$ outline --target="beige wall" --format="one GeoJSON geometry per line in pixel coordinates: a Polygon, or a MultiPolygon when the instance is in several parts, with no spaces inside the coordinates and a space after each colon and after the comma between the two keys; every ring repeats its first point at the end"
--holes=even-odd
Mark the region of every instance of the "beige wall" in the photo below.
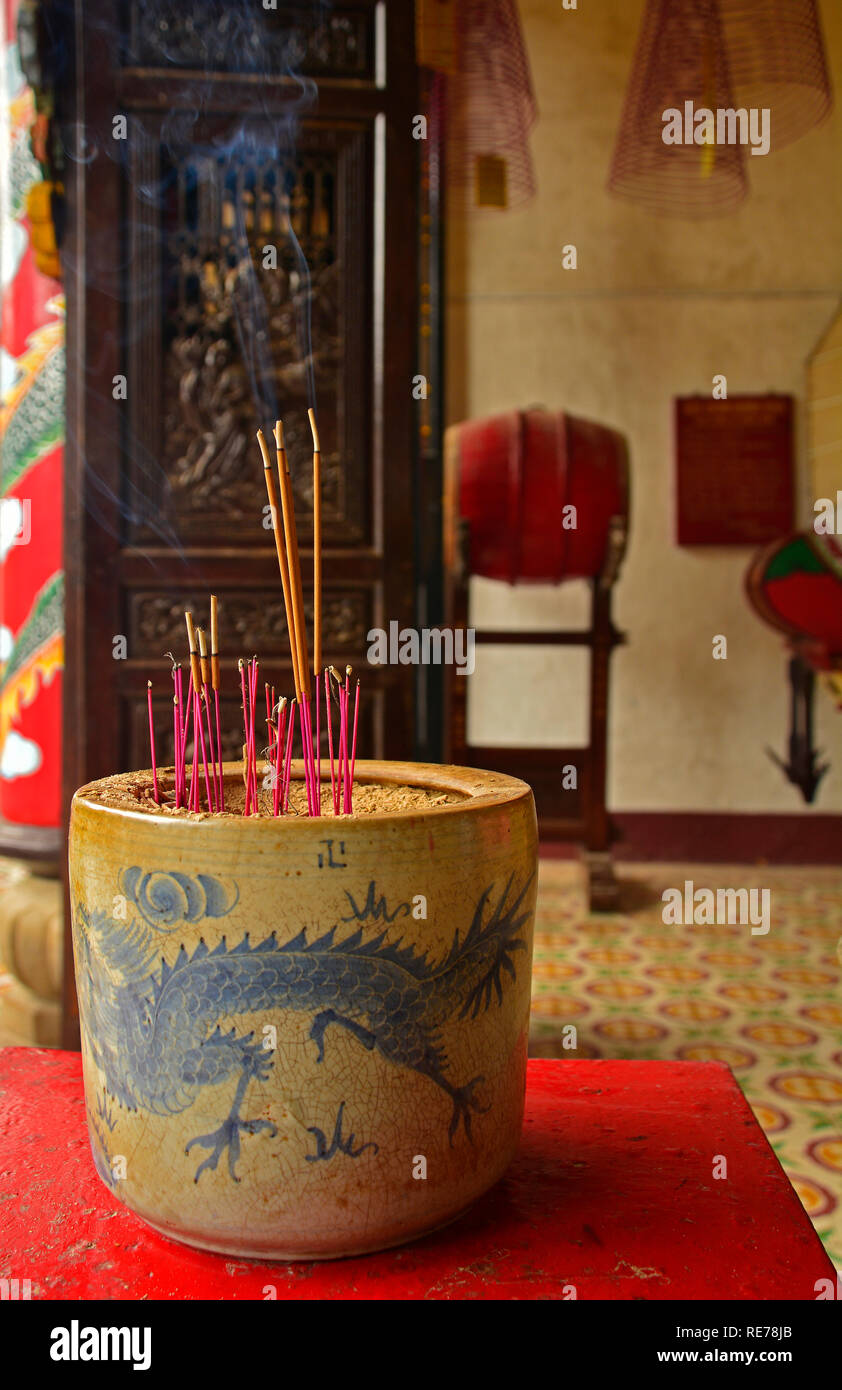
{"type": "MultiPolygon", "coordinates": [[[[842,114],[782,152],[749,159],[750,195],[737,214],[704,222],[660,219],[605,192],[606,179],[643,0],[585,0],[577,11],[563,11],[557,0],[519,0],[540,112],[532,143],[540,192],[527,209],[450,219],[448,227],[447,382],[449,422],[539,403],[614,426],[629,436],[633,479],[631,545],[616,593],[616,616],[630,643],[615,656],[610,761],[610,800],[615,809],[799,811],[804,802],[764,754],[766,744],[784,754],[789,723],[783,642],[750,612],[741,590],[750,549],[679,549],[673,541],[672,397],[710,391],[713,374],[725,373],[730,392],[790,391],[798,400],[799,506],[801,524],[812,519],[812,486],[806,464],[806,362],[838,311],[842,294],[842,114]],[[712,660],[712,637],[727,635],[728,661],[712,660]],[[562,269],[562,246],[577,245],[578,270],[562,269]]],[[[474,741],[557,743],[582,732],[581,701],[584,672],[568,653],[541,652],[527,664],[519,652],[483,648],[470,687],[469,730],[474,741]]],[[[555,626],[564,605],[578,604],[575,586],[536,592],[483,584],[475,594],[476,621],[555,626]]],[[[818,795],[817,811],[842,810],[842,717],[823,688],[817,695],[817,738],[834,765],[818,795]]],[[[842,6],[826,2],[822,8],[836,89],[842,92],[842,6]]]]}

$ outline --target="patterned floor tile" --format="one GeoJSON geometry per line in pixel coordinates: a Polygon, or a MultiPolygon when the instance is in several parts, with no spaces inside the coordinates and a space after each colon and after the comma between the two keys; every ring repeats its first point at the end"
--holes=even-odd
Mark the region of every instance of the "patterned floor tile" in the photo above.
{"type": "Polygon", "coordinates": [[[842,1270],[842,997],[838,945],[842,936],[842,872],[834,869],[664,865],[621,865],[624,907],[615,915],[588,912],[584,869],[572,861],[541,860],[539,876],[530,1054],[536,1056],[721,1060],[729,1065],[836,1265],[842,1270]],[[664,889],[684,889],[685,879],[698,888],[769,888],[771,929],[764,935],[752,935],[750,925],[665,925],[662,918],[664,889]]]}

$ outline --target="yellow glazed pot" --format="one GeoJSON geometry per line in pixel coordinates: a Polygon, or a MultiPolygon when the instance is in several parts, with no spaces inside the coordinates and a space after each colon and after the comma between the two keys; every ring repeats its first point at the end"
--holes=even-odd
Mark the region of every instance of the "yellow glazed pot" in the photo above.
{"type": "MultiPolygon", "coordinates": [[[[464,800],[407,812],[334,818],[180,817],[107,808],[81,790],[74,796],[70,832],[70,886],[89,1131],[96,1168],[113,1193],[159,1231],[195,1245],[234,1254],[281,1259],[311,1259],[363,1253],[410,1240],[451,1220],[500,1178],[519,1144],[525,1086],[537,848],[535,811],[530,787],[511,777],[469,769],[416,764],[357,762],[356,782],[407,784],[462,793],[464,800]]],[[[242,770],[231,763],[224,770],[232,786],[242,770]]]]}

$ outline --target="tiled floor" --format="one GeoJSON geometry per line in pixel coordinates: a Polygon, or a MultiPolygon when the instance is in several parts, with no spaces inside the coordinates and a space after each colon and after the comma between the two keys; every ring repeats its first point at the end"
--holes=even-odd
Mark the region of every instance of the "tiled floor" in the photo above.
{"type": "Polygon", "coordinates": [[[842,1269],[842,993],[837,945],[842,937],[842,870],[670,865],[622,865],[624,910],[616,915],[588,915],[584,870],[575,862],[543,860],[540,871],[530,1053],[535,1056],[718,1059],[731,1067],[832,1258],[842,1269]],[[664,888],[682,888],[687,879],[697,888],[770,888],[771,926],[767,935],[752,935],[749,926],[666,926],[662,920],[664,888]]]}

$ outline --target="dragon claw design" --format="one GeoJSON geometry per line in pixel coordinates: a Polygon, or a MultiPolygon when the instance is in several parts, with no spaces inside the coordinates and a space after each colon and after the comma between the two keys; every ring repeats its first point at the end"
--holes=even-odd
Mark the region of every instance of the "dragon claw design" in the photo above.
{"type": "Polygon", "coordinates": [[[331,1009],[326,1009],[319,1013],[314,1020],[310,1030],[310,1038],[316,1042],[318,1050],[316,1061],[322,1063],[325,1053],[324,1036],[327,1028],[331,1023],[336,1024],[348,1030],[368,1050],[373,1050],[377,1042],[377,1037],[372,1031],[331,1009]]]}
{"type": "Polygon", "coordinates": [[[261,1119],[241,1120],[239,1112],[249,1082],[253,1079],[266,1080],[273,1064],[271,1060],[262,1054],[259,1047],[249,1045],[254,1034],[250,1035],[241,1041],[246,1045],[242,1060],[243,1069],[228,1117],[217,1130],[195,1137],[189,1141],[185,1149],[186,1154],[196,1144],[211,1150],[208,1156],[199,1166],[194,1177],[194,1182],[198,1182],[201,1173],[206,1169],[215,1169],[224,1151],[228,1149],[228,1168],[230,1177],[235,1181],[240,1182],[234,1168],[241,1154],[240,1133],[256,1134],[266,1129],[272,1138],[277,1135],[277,1127],[270,1121],[261,1119]]]}
{"type": "Polygon", "coordinates": [[[486,1081],[483,1075],[479,1075],[461,1087],[444,1086],[453,1101],[453,1110],[448,1131],[451,1148],[461,1119],[469,1142],[473,1143],[471,1127],[471,1112],[481,1114],[489,1112],[490,1105],[482,1105],[473,1095],[475,1087],[486,1081]]]}
{"type": "Polygon", "coordinates": [[[240,1181],[235,1172],[235,1166],[241,1154],[240,1132],[255,1134],[263,1130],[269,1131],[271,1137],[275,1137],[278,1129],[272,1122],[260,1119],[242,1120],[237,1115],[230,1115],[218,1129],[207,1134],[195,1137],[188,1142],[185,1149],[186,1154],[195,1145],[210,1149],[210,1153],[198,1167],[193,1181],[197,1183],[201,1174],[205,1169],[216,1169],[219,1160],[226,1149],[228,1150],[228,1166],[229,1174],[234,1181],[240,1181]]]}

